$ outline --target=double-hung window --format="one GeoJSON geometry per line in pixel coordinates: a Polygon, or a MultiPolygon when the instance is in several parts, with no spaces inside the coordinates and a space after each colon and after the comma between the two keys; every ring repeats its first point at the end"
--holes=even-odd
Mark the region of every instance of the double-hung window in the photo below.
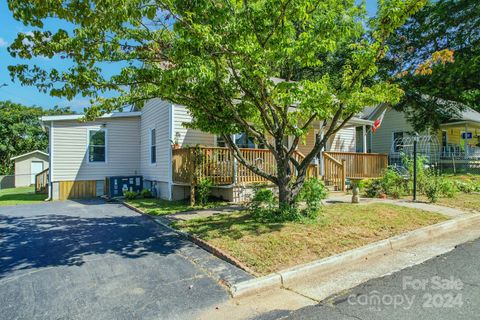
{"type": "Polygon", "coordinates": [[[151,164],[155,164],[156,162],[156,129],[151,129],[150,132],[150,162],[151,164]]]}
{"type": "Polygon", "coordinates": [[[105,163],[107,158],[106,155],[106,132],[103,128],[99,130],[89,130],[88,160],[91,163],[105,163]]]}

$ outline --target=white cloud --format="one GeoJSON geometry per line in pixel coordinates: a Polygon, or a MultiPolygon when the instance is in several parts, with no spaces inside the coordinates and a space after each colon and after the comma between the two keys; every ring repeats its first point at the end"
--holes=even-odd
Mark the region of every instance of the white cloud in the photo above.
{"type": "Polygon", "coordinates": [[[0,47],[6,47],[8,44],[8,42],[4,40],[4,39],[0,37],[0,47]]]}
{"type": "Polygon", "coordinates": [[[89,99],[84,99],[80,98],[78,99],[74,99],[70,101],[66,100],[63,100],[58,103],[58,106],[63,107],[69,107],[74,111],[81,113],[83,113],[84,109],[85,108],[90,106],[91,104],[89,99]]]}

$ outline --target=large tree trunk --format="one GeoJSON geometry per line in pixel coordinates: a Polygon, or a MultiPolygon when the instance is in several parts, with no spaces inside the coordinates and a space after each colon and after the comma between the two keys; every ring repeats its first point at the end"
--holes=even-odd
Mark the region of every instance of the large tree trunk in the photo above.
{"type": "Polygon", "coordinates": [[[286,207],[290,207],[295,205],[295,200],[296,196],[293,184],[292,182],[293,174],[292,175],[290,164],[288,159],[279,159],[277,162],[277,169],[278,185],[277,183],[279,194],[279,210],[286,207]]]}

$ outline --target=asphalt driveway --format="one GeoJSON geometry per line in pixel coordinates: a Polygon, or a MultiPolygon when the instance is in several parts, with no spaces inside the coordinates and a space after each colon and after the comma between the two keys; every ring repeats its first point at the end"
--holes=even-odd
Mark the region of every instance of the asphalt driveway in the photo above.
{"type": "Polygon", "coordinates": [[[0,319],[189,319],[208,308],[212,308],[228,298],[227,292],[217,283],[219,273],[239,272],[227,264],[150,220],[118,204],[105,203],[101,201],[79,202],[69,201],[12,207],[0,207],[0,319]]]}

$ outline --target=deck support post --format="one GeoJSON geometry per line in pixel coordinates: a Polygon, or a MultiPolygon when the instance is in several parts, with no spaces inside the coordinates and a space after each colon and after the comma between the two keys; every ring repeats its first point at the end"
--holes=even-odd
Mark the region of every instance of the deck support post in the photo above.
{"type": "Polygon", "coordinates": [[[346,190],[346,160],[344,159],[341,160],[342,165],[341,180],[342,178],[341,184],[341,188],[344,193],[346,190]]]}
{"type": "MultiPolygon", "coordinates": [[[[232,176],[233,174],[232,180],[232,184],[236,185],[238,181],[238,164],[237,160],[233,155],[233,151],[231,151],[232,153],[233,162],[232,165],[233,165],[232,170],[232,176]]],[[[235,145],[236,143],[235,134],[232,135],[232,140],[235,145]]]]}
{"type": "Polygon", "coordinates": [[[197,150],[194,148],[190,148],[190,150],[189,155],[191,159],[192,173],[190,185],[190,205],[191,207],[195,206],[195,188],[197,181],[197,150]]]}
{"type": "Polygon", "coordinates": [[[363,140],[362,138],[363,144],[363,153],[367,153],[367,136],[366,125],[363,125],[362,128],[363,140]]]}

